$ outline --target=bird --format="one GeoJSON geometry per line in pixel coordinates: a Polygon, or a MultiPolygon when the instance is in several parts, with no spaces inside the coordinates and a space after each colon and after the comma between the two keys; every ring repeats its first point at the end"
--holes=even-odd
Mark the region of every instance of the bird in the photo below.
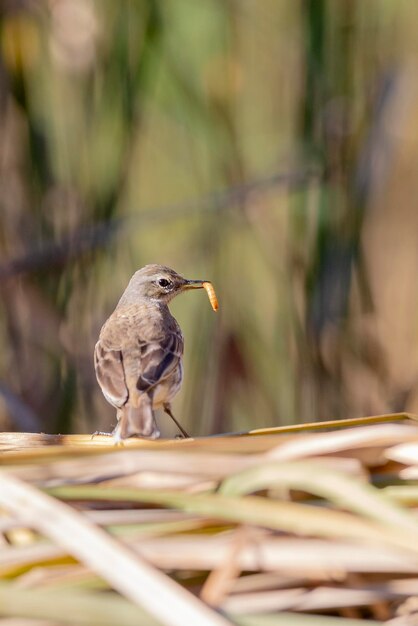
{"type": "Polygon", "coordinates": [[[154,409],[162,408],[172,418],[184,437],[189,436],[173,415],[170,403],[182,385],[184,340],[179,324],[169,311],[168,305],[174,297],[188,290],[206,288],[207,281],[186,279],[165,265],[149,264],[135,272],[120,299],[114,311],[103,325],[94,352],[94,363],[97,380],[107,401],[116,408],[117,424],[112,434],[116,444],[133,435],[156,440],[160,435],[154,416],[154,409]]]}

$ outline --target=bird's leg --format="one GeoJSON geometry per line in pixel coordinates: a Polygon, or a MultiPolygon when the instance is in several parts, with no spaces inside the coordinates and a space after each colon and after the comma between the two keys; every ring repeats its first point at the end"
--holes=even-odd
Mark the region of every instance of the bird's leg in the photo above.
{"type": "Polygon", "coordinates": [[[190,436],[183,428],[179,423],[172,413],[170,404],[168,403],[163,404],[164,412],[168,414],[181,432],[184,438],[190,438],[190,436]]]}
{"type": "Polygon", "coordinates": [[[111,434],[111,437],[112,435],[115,446],[123,446],[123,440],[121,431],[122,429],[122,412],[120,408],[118,408],[117,411],[117,423],[114,429],[111,434]]]}
{"type": "Polygon", "coordinates": [[[123,440],[121,436],[121,431],[119,427],[119,423],[111,434],[113,438],[114,444],[116,446],[122,446],[124,445],[123,440]]]}

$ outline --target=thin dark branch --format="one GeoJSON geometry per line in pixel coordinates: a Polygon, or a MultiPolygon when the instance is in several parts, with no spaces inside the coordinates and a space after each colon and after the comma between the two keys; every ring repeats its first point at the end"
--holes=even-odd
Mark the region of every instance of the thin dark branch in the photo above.
{"type": "Polygon", "coordinates": [[[132,216],[112,219],[108,221],[96,223],[75,231],[69,236],[57,241],[43,243],[40,248],[34,249],[25,254],[10,260],[0,265],[0,280],[5,280],[21,274],[38,271],[47,268],[56,269],[98,248],[106,246],[113,237],[122,230],[136,228],[139,222],[156,221],[164,219],[175,219],[192,214],[220,212],[226,210],[233,210],[253,193],[260,193],[276,186],[284,186],[290,191],[294,191],[304,187],[319,177],[319,172],[312,169],[275,174],[269,177],[262,178],[218,192],[214,192],[195,200],[160,207],[143,210],[132,216]]]}
{"type": "Polygon", "coordinates": [[[114,236],[122,220],[115,219],[108,222],[95,224],[77,231],[57,242],[44,242],[41,247],[30,250],[29,252],[4,263],[0,265],[0,280],[5,280],[12,277],[29,272],[38,271],[44,268],[51,268],[55,269],[64,265],[71,261],[80,257],[84,254],[89,253],[93,250],[104,246],[109,243],[110,239],[114,236]]]}

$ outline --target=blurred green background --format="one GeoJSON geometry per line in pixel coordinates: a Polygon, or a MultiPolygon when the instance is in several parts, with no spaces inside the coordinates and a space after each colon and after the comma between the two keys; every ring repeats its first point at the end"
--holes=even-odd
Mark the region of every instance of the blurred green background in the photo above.
{"type": "MultiPolygon", "coordinates": [[[[174,406],[176,415],[193,435],[405,410],[418,411],[418,6],[409,0],[98,0],[4,0],[0,10],[0,426],[5,429],[63,432],[110,430],[116,411],[106,403],[95,380],[92,353],[101,327],[135,270],[149,262],[167,264],[189,278],[212,279],[221,302],[218,316],[212,312],[204,292],[188,293],[171,305],[186,338],[185,381],[174,406]]],[[[164,416],[159,421],[164,434],[173,434],[164,416]]]]}

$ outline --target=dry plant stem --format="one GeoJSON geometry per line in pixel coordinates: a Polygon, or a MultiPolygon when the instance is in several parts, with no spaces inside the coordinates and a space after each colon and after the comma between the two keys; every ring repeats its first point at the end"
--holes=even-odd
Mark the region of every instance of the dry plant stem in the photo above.
{"type": "MultiPolygon", "coordinates": [[[[342,578],[349,572],[407,575],[415,577],[403,582],[391,581],[395,591],[409,595],[414,594],[418,584],[418,562],[414,555],[410,555],[391,549],[382,549],[381,545],[366,548],[353,542],[316,540],[267,538],[258,545],[246,545],[236,557],[237,566],[242,570],[274,572],[279,571],[286,577],[309,577],[322,580],[326,577],[326,573],[341,573],[342,578]]],[[[162,569],[189,570],[209,570],[221,567],[231,553],[230,544],[224,539],[195,535],[152,538],[142,537],[130,544],[132,549],[148,562],[162,569]]],[[[19,571],[22,565],[31,566],[37,563],[61,560],[65,557],[65,551],[58,546],[47,544],[36,544],[25,547],[10,547],[0,553],[0,573],[4,575],[19,571]]]]}
{"type": "Polygon", "coordinates": [[[241,569],[237,557],[248,541],[250,532],[247,528],[242,527],[237,530],[229,548],[229,554],[223,561],[219,567],[213,569],[209,575],[201,591],[200,598],[212,606],[219,606],[229,592],[235,579],[239,577],[241,569]]]}
{"type": "Polygon", "coordinates": [[[190,593],[162,573],[156,570],[127,548],[67,505],[52,498],[7,473],[2,473],[0,483],[0,505],[18,517],[27,517],[27,511],[31,510],[33,527],[53,540],[82,562],[88,565],[105,579],[117,591],[159,619],[165,624],[172,626],[183,626],[187,624],[199,624],[199,626],[227,626],[230,622],[205,605],[190,593]]]}
{"type": "MultiPolygon", "coordinates": [[[[319,615],[296,615],[289,612],[276,612],[272,614],[263,614],[257,613],[243,616],[239,615],[234,615],[234,623],[240,626],[382,626],[382,622],[371,620],[364,621],[363,619],[346,619],[343,621],[338,617],[319,615]]],[[[395,626],[414,626],[416,625],[402,623],[398,622],[395,626]]]]}
{"type": "MultiPolygon", "coordinates": [[[[415,558],[418,553],[417,539],[418,535],[418,523],[414,526],[413,518],[410,519],[405,511],[405,522],[401,521],[403,517],[395,515],[387,526],[340,510],[325,509],[295,502],[272,501],[260,496],[232,497],[217,493],[201,494],[189,494],[181,492],[156,491],[141,489],[115,489],[97,486],[48,487],[48,492],[59,498],[78,500],[102,499],[106,501],[126,501],[146,503],[175,508],[192,514],[205,515],[229,522],[250,524],[270,529],[311,536],[376,542],[380,541],[391,547],[396,547],[414,554],[415,558]],[[395,519],[400,521],[402,532],[392,523],[395,519]]],[[[374,504],[373,498],[369,503],[374,504]]]]}
{"type": "Polygon", "coordinates": [[[149,615],[144,611],[123,598],[106,595],[102,593],[73,590],[69,593],[58,589],[23,589],[9,583],[0,583],[0,606],[1,616],[10,616],[9,620],[0,619],[0,624],[6,626],[62,626],[66,624],[70,626],[111,626],[122,624],[126,626],[161,626],[161,622],[149,615]],[[38,622],[33,618],[48,618],[38,622]]]}

